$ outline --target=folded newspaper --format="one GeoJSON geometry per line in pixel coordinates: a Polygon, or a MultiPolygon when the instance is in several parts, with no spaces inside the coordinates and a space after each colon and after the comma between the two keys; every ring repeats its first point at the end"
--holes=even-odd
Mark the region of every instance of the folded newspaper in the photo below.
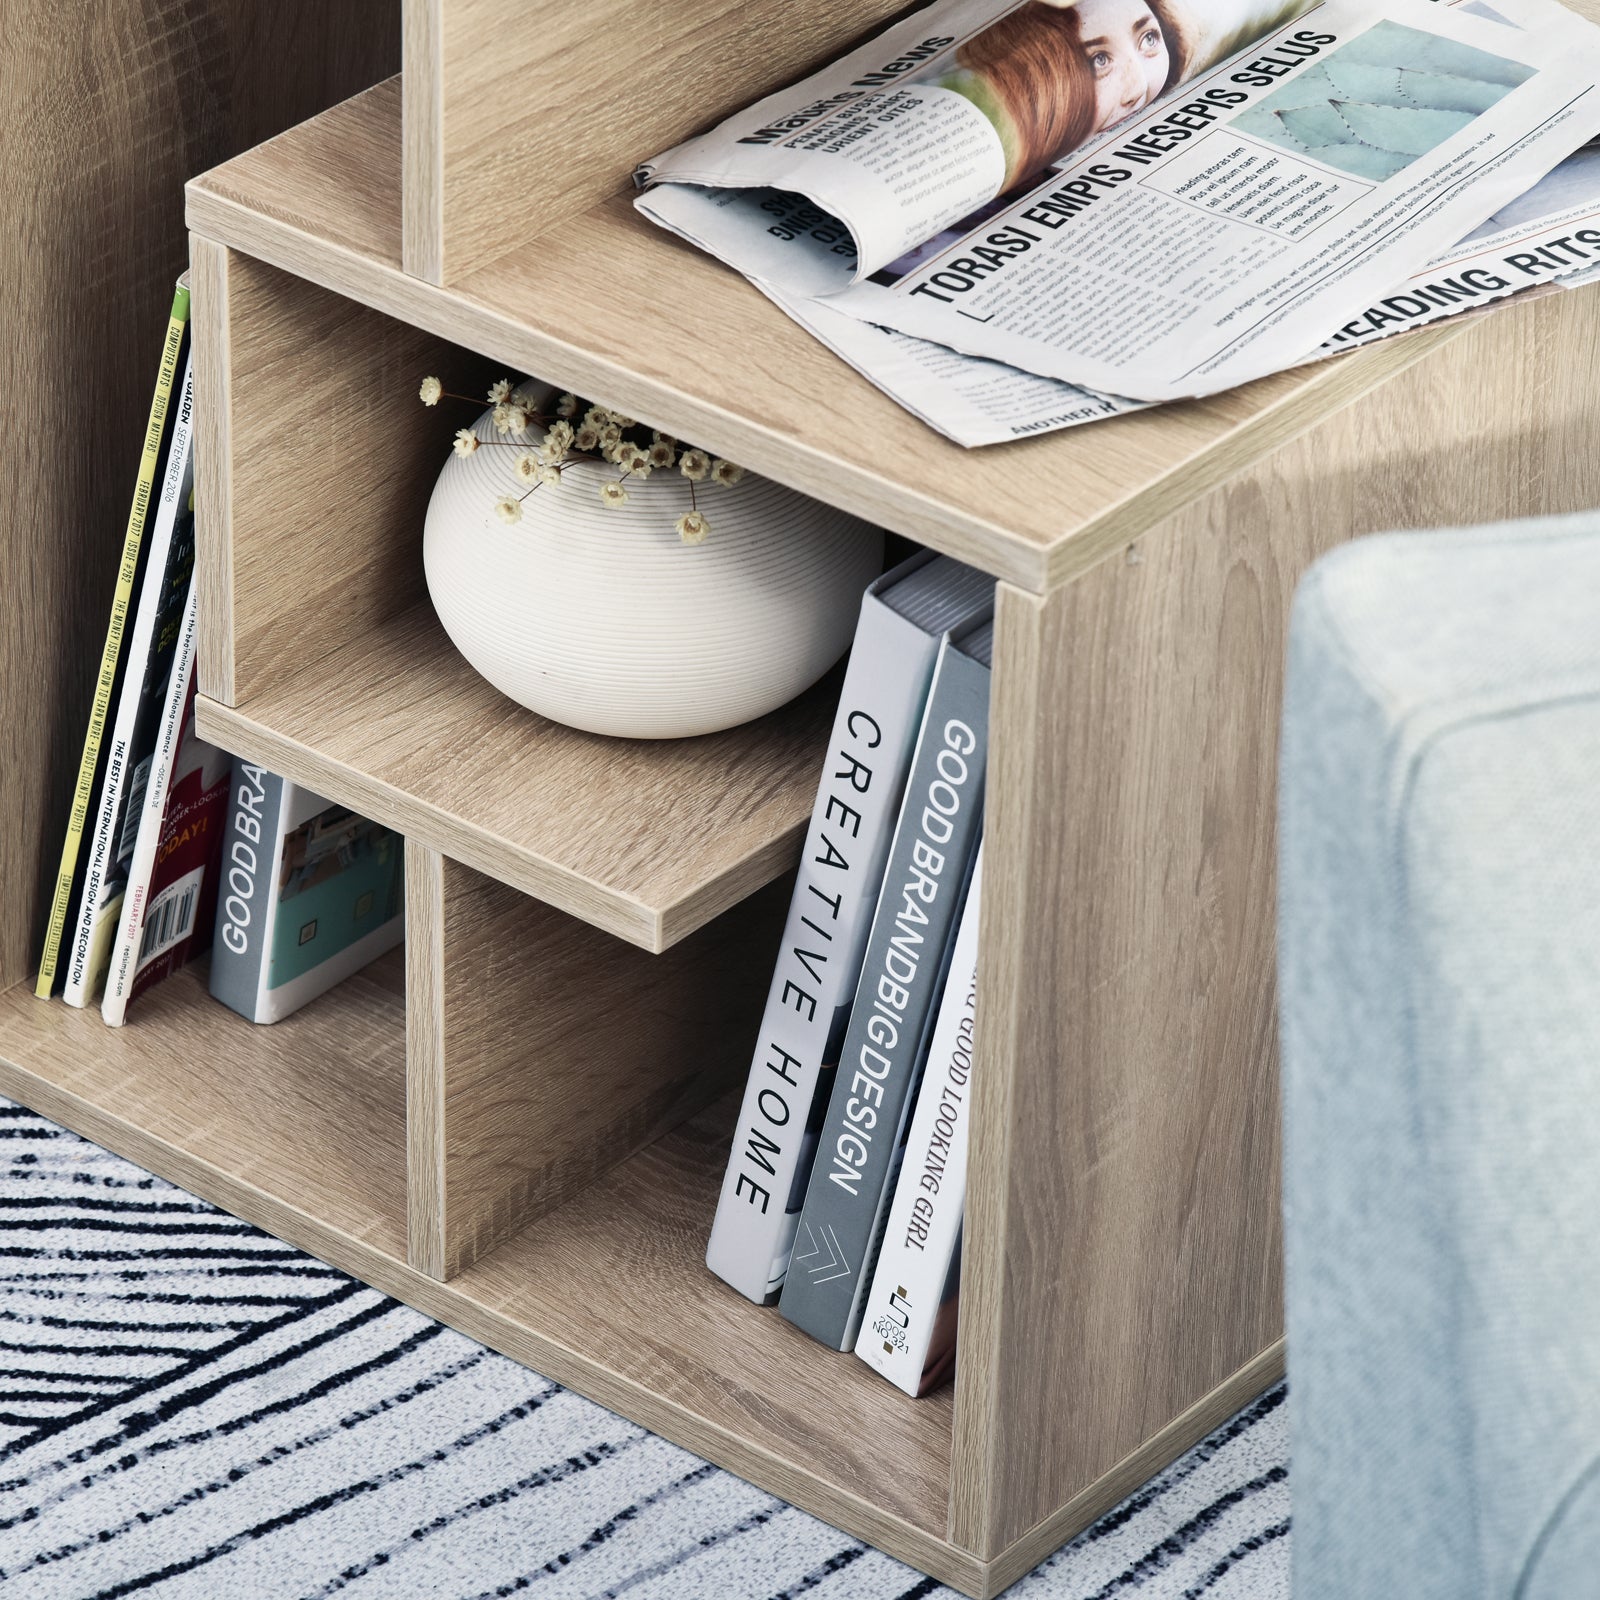
{"type": "Polygon", "coordinates": [[[641,168],[643,213],[741,270],[820,339],[923,419],[964,444],[990,443],[1093,420],[1155,401],[1207,394],[1541,283],[1573,278],[1600,262],[1600,162],[1583,147],[1600,132],[1600,31],[1552,0],[1474,0],[1459,6],[1408,0],[938,0],[822,71],[641,168]]]}

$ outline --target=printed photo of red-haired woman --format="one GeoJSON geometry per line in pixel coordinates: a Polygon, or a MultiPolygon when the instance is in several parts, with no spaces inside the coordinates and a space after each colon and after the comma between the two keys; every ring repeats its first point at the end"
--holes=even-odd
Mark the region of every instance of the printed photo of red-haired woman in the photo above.
{"type": "Polygon", "coordinates": [[[931,80],[968,98],[994,125],[1006,154],[1005,191],[1147,105],[1179,77],[1183,61],[1172,49],[1162,16],[1167,0],[1032,0],[965,42],[956,53],[956,67],[931,80]]]}
{"type": "Polygon", "coordinates": [[[1003,186],[994,199],[872,276],[875,282],[891,284],[968,234],[1092,138],[1128,119],[1173,87],[1224,58],[1243,43],[1306,9],[1309,0],[1031,0],[965,40],[949,59],[921,80],[961,95],[983,113],[999,135],[1006,162],[1003,186]]]}

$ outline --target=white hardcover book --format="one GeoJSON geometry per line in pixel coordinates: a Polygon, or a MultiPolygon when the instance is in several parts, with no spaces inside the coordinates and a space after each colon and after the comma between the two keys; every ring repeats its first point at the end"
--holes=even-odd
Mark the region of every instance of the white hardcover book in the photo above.
{"type": "Polygon", "coordinates": [[[849,1015],[941,636],[991,613],[994,580],[949,558],[923,552],[876,581],[866,593],[707,1251],[707,1267],[752,1301],[771,1304],[781,1289],[849,1015]]]}
{"type": "Polygon", "coordinates": [[[980,840],[897,1183],[854,1352],[908,1395],[922,1395],[946,1380],[954,1366],[967,1160],[982,860],[980,840]]]}
{"type": "Polygon", "coordinates": [[[197,587],[191,579],[177,648],[137,825],[137,834],[108,967],[102,1009],[103,1019],[111,1026],[122,1026],[138,966],[148,899],[147,891],[155,868],[173,765],[182,731],[194,665],[197,624],[197,587]]]}
{"type": "Polygon", "coordinates": [[[84,1008],[94,999],[105,973],[120,912],[123,880],[118,852],[127,801],[142,810],[149,765],[133,747],[156,638],[157,620],[172,579],[169,569],[175,527],[188,502],[192,482],[193,354],[185,366],[164,478],[149,537],[114,721],[108,732],[106,767],[93,832],[86,837],[88,857],[76,921],[67,946],[64,998],[68,1004],[84,1008]]]}

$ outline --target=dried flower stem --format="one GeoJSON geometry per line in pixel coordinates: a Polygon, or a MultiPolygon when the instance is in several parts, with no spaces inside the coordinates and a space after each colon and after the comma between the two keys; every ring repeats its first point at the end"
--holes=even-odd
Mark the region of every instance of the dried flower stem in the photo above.
{"type": "MultiPolygon", "coordinates": [[[[489,436],[479,435],[475,426],[457,431],[455,453],[468,456],[485,443],[519,452],[516,476],[529,485],[521,494],[507,493],[496,502],[496,510],[507,523],[520,520],[522,502],[547,482],[559,482],[564,468],[577,462],[616,466],[619,475],[600,484],[600,499],[609,506],[620,506],[628,500],[628,479],[646,480],[654,470],[669,471],[674,465],[688,486],[691,509],[673,524],[686,544],[702,543],[711,526],[698,507],[697,482],[707,479],[725,488],[738,484],[745,469],[691,445],[686,445],[609,407],[589,403],[568,392],[556,398],[553,409],[536,408],[520,398],[510,379],[500,378],[487,391],[495,426],[489,436]],[[524,434],[533,427],[544,430],[545,442],[533,448],[523,439],[492,435],[524,434]],[[650,444],[629,434],[651,432],[650,444]]],[[[475,397],[445,390],[432,375],[421,382],[420,399],[429,407],[446,398],[477,407],[484,403],[475,397]]]]}

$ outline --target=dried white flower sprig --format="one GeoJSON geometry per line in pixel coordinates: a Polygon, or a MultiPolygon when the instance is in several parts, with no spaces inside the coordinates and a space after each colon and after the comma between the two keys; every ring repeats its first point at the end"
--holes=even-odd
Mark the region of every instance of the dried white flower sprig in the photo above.
{"type": "MultiPolygon", "coordinates": [[[[739,483],[745,469],[642,425],[612,409],[590,403],[571,393],[561,394],[549,413],[529,404],[508,378],[492,384],[487,395],[496,438],[482,438],[471,428],[458,429],[453,440],[455,454],[468,457],[485,444],[518,450],[513,471],[525,490],[504,495],[494,504],[495,515],[508,524],[521,520],[523,501],[542,487],[559,483],[564,472],[579,461],[615,466],[618,476],[602,481],[598,493],[603,504],[614,507],[629,502],[629,480],[646,481],[655,471],[669,472],[675,467],[688,488],[689,510],[675,520],[674,529],[685,544],[702,543],[712,526],[698,505],[696,486],[706,481],[726,487],[739,483]],[[544,430],[543,440],[533,449],[514,437],[534,425],[544,430]]],[[[478,401],[446,391],[437,377],[422,379],[418,398],[430,408],[446,398],[477,405],[478,401]]]]}

